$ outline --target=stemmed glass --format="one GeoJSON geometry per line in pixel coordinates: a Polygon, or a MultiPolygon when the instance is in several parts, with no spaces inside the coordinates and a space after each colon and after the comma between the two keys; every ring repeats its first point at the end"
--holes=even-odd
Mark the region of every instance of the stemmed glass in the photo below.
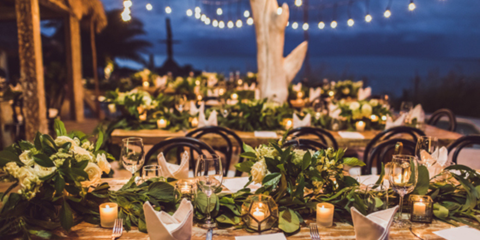
{"type": "Polygon", "coordinates": [[[323,101],[321,99],[317,99],[313,101],[312,106],[312,107],[315,112],[315,118],[318,119],[319,119],[322,114],[323,114],[324,108],[325,107],[323,101]]]}
{"type": "Polygon", "coordinates": [[[414,103],[405,101],[401,103],[400,110],[400,116],[406,115],[404,122],[405,120],[405,123],[410,123],[409,114],[412,109],[413,109],[413,104],[414,103]]]}
{"type": "Polygon", "coordinates": [[[222,103],[221,108],[221,113],[224,118],[228,118],[226,117],[230,114],[229,113],[228,105],[227,105],[225,100],[223,99],[221,103],[222,103]]]}
{"type": "Polygon", "coordinates": [[[185,95],[176,95],[175,98],[175,107],[179,112],[183,112],[189,109],[188,103],[187,99],[185,95]]]}
{"type": "MultiPolygon", "coordinates": [[[[132,173],[132,176],[135,176],[136,173],[141,167],[144,163],[145,159],[144,158],[144,147],[142,138],[135,137],[123,138],[122,140],[121,157],[124,167],[132,173]]],[[[136,177],[136,181],[138,180],[136,177]]]]}
{"type": "Polygon", "coordinates": [[[415,151],[415,154],[419,160],[421,164],[427,167],[428,168],[432,166],[436,163],[437,159],[433,157],[428,158],[424,153],[426,153],[430,154],[430,156],[439,148],[438,139],[439,138],[434,137],[422,136],[418,138],[415,151]]]}
{"type": "Polygon", "coordinates": [[[223,178],[223,172],[221,160],[219,156],[215,154],[210,155],[212,156],[202,155],[197,160],[195,171],[196,180],[198,188],[207,196],[206,218],[204,223],[200,226],[208,229],[216,227],[216,224],[212,218],[210,212],[211,208],[210,203],[210,199],[211,195],[215,192],[217,188],[221,187],[223,178]]]}
{"type": "Polygon", "coordinates": [[[400,228],[406,227],[410,225],[410,221],[407,219],[402,219],[402,215],[403,201],[405,195],[413,191],[416,186],[418,179],[418,165],[417,160],[415,156],[405,155],[394,155],[392,161],[392,166],[390,172],[389,178],[389,182],[394,191],[398,193],[400,197],[399,206],[399,212],[396,219],[394,221],[394,226],[400,228]]]}

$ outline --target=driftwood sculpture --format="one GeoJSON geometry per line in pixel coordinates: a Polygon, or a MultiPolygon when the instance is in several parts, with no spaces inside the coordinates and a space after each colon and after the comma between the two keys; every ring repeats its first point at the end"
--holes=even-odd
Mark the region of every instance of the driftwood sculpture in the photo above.
{"type": "Polygon", "coordinates": [[[257,57],[258,71],[257,80],[258,80],[262,98],[267,98],[279,102],[286,102],[288,95],[288,86],[300,69],[303,63],[306,53],[308,44],[305,40],[291,52],[287,57],[283,57],[283,53],[285,36],[285,30],[289,17],[289,9],[287,4],[283,4],[280,12],[277,0],[250,0],[251,7],[255,26],[257,43],[257,57]]]}

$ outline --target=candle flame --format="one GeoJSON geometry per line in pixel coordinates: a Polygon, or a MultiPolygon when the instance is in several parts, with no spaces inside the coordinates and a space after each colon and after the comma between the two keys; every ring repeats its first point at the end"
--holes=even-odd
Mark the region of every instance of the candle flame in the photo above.
{"type": "Polygon", "coordinates": [[[111,207],[107,204],[106,207],[108,209],[111,207]]]}
{"type": "Polygon", "coordinates": [[[259,208],[257,207],[255,211],[256,212],[260,212],[259,208]]]}
{"type": "Polygon", "coordinates": [[[324,209],[324,206],[322,204],[321,209],[324,209]]]}
{"type": "MultiPolygon", "coordinates": [[[[259,207],[262,207],[263,206],[262,203],[259,203],[259,207]]],[[[257,209],[258,209],[258,208],[257,207],[257,209]]]]}

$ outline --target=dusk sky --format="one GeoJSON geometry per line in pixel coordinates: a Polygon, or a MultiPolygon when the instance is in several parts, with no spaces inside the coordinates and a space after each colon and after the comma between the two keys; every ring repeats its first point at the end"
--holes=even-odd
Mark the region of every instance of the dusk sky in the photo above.
{"type": "MultiPolygon", "coordinates": [[[[350,8],[351,17],[356,21],[352,28],[347,26],[348,12],[348,0],[310,0],[309,34],[310,38],[308,51],[313,74],[319,78],[327,77],[337,81],[344,76],[355,76],[356,80],[367,77],[375,91],[390,91],[394,85],[396,89],[409,88],[416,72],[423,76],[430,70],[438,69],[442,74],[454,69],[470,75],[480,75],[480,28],[479,0],[414,0],[417,8],[412,12],[408,11],[409,0],[392,0],[391,7],[392,16],[387,19],[382,15],[388,4],[389,0],[370,0],[368,9],[366,1],[354,1],[350,8]],[[335,14],[339,26],[335,29],[329,28],[335,14]],[[372,22],[366,23],[364,18],[368,11],[373,17],[372,22]],[[321,30],[316,26],[321,19],[326,23],[325,29],[321,30]],[[338,5],[335,9],[334,2],[338,5]]],[[[228,72],[233,70],[256,71],[256,50],[254,26],[249,26],[245,23],[244,10],[250,10],[248,0],[234,1],[202,0],[132,0],[133,4],[131,16],[141,19],[148,34],[144,38],[155,44],[148,52],[155,55],[156,65],[161,65],[166,57],[166,47],[158,41],[166,37],[165,20],[167,16],[171,18],[174,38],[182,43],[174,45],[174,58],[180,64],[192,64],[196,69],[221,72],[228,72]],[[200,2],[211,3],[200,5],[207,16],[216,17],[215,11],[220,5],[224,12],[221,18],[225,21],[229,19],[243,21],[243,28],[221,29],[206,25],[199,20],[186,16],[186,10],[195,8],[200,2]],[[171,7],[172,13],[167,15],[164,10],[167,5],[171,7]],[[150,12],[145,7],[147,3],[151,3],[154,9],[150,12]],[[231,3],[214,6],[214,2],[231,3]]],[[[290,24],[286,29],[285,55],[304,40],[304,32],[301,28],[303,21],[303,7],[296,8],[293,0],[282,0],[290,6],[290,24]],[[294,31],[291,22],[298,22],[300,27],[294,31]]],[[[123,8],[121,0],[102,0],[107,10],[123,8]]],[[[134,67],[140,67],[132,62],[121,61],[119,63],[134,67]]]]}

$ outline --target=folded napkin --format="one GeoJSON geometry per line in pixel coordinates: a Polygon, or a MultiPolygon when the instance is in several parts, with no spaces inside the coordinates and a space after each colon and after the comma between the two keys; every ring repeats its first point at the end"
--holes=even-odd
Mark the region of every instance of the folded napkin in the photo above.
{"type": "Polygon", "coordinates": [[[436,149],[431,155],[423,149],[420,153],[420,157],[422,162],[437,162],[433,165],[428,167],[429,175],[430,179],[431,178],[436,175],[445,167],[448,160],[448,151],[446,147],[441,147],[440,149],[436,149]]]}
{"type": "Polygon", "coordinates": [[[322,89],[320,88],[310,88],[309,91],[309,98],[310,102],[312,102],[317,98],[321,96],[322,89]]]}
{"type": "Polygon", "coordinates": [[[218,89],[212,89],[214,90],[208,89],[207,92],[207,96],[210,97],[217,97],[219,96],[218,89]]]}
{"type": "Polygon", "coordinates": [[[189,162],[189,155],[187,151],[185,151],[182,156],[180,165],[172,164],[167,162],[162,151],[157,157],[158,164],[160,167],[160,173],[162,177],[167,178],[184,179],[188,178],[189,162]]]}
{"type": "Polygon", "coordinates": [[[204,102],[201,102],[200,106],[197,108],[195,103],[194,101],[190,101],[190,111],[189,109],[190,115],[195,115],[199,113],[200,112],[204,112],[205,106],[204,102]]]}
{"type": "Polygon", "coordinates": [[[360,88],[358,91],[358,99],[359,101],[364,100],[371,96],[371,91],[372,91],[371,87],[366,87],[368,88],[360,88]]]}
{"type": "Polygon", "coordinates": [[[191,239],[193,224],[193,207],[189,200],[183,199],[180,204],[176,212],[172,216],[167,213],[163,211],[155,211],[151,204],[148,201],[144,203],[143,207],[144,211],[147,229],[149,236],[151,240],[187,240],[191,239]]]}
{"type": "Polygon", "coordinates": [[[155,85],[158,89],[158,87],[162,87],[166,85],[167,84],[167,80],[168,76],[164,75],[166,76],[160,77],[161,76],[156,77],[155,81],[155,85]]]}
{"type": "Polygon", "coordinates": [[[334,119],[339,119],[341,111],[342,110],[335,105],[331,103],[328,105],[329,111],[329,116],[334,119]]]}
{"type": "Polygon", "coordinates": [[[476,229],[472,228],[468,226],[460,226],[462,227],[458,227],[446,229],[434,232],[433,233],[439,236],[448,240],[478,240],[480,235],[480,231],[476,229]]]}
{"type": "Polygon", "coordinates": [[[418,123],[424,123],[425,121],[425,113],[421,105],[422,104],[417,104],[408,114],[408,121],[410,122],[414,120],[415,118],[418,123]]]}
{"type": "Polygon", "coordinates": [[[393,218],[399,207],[400,206],[396,206],[396,207],[372,213],[367,216],[365,216],[361,213],[354,207],[351,207],[351,212],[355,233],[357,240],[387,240],[389,236],[389,230],[391,225],[393,221],[393,218]]]}
{"type": "Polygon", "coordinates": [[[302,83],[300,82],[292,86],[292,89],[297,92],[298,92],[302,90],[302,83]]]}
{"type": "Polygon", "coordinates": [[[252,91],[256,89],[256,84],[254,83],[251,84],[253,85],[248,86],[248,83],[244,83],[243,88],[245,90],[252,90],[252,91]]]}
{"type": "Polygon", "coordinates": [[[215,85],[218,81],[218,80],[215,75],[211,74],[213,75],[208,76],[207,82],[207,86],[210,87],[216,86],[215,85]]]}
{"type": "Polygon", "coordinates": [[[307,127],[311,126],[311,116],[309,112],[301,121],[300,119],[296,113],[294,113],[293,116],[293,128],[303,127],[307,127]]]}
{"type": "Polygon", "coordinates": [[[284,233],[275,233],[273,234],[265,234],[259,235],[241,236],[236,236],[235,239],[238,240],[286,240],[284,233]]]}
{"type": "Polygon", "coordinates": [[[215,110],[211,112],[209,117],[208,120],[206,119],[205,114],[202,110],[199,114],[199,122],[198,126],[199,128],[207,126],[216,126],[218,125],[217,120],[217,113],[215,110]]]}
{"type": "Polygon", "coordinates": [[[385,124],[385,129],[390,129],[390,128],[404,125],[405,120],[406,116],[407,115],[402,115],[396,120],[394,122],[390,116],[387,117],[386,126],[385,124]]]}

